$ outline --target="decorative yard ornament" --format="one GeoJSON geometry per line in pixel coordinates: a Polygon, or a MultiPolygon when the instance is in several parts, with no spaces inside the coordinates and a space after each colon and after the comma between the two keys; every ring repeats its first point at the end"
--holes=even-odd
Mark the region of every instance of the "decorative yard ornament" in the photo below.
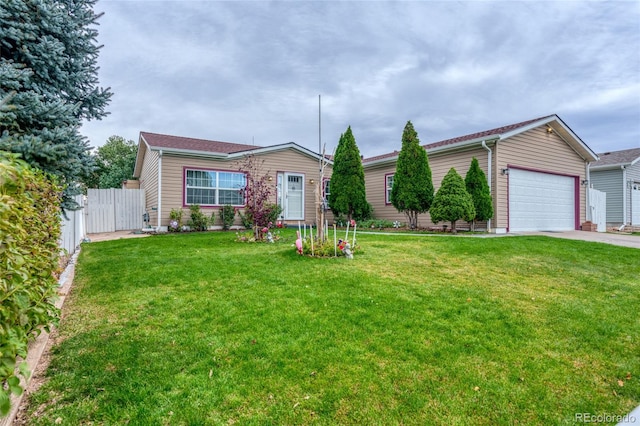
{"type": "Polygon", "coordinates": [[[295,242],[296,248],[298,253],[301,255],[303,254],[303,248],[302,241],[299,229],[297,232],[296,230],[297,236],[297,238],[295,242]]]}
{"type": "Polygon", "coordinates": [[[349,259],[353,259],[353,254],[351,250],[351,246],[348,241],[340,239],[338,242],[338,248],[344,253],[346,258],[349,259]]]}
{"type": "Polygon", "coordinates": [[[266,227],[262,229],[262,231],[265,235],[265,236],[267,243],[274,243],[273,235],[272,234],[269,229],[269,228],[266,227]]]}

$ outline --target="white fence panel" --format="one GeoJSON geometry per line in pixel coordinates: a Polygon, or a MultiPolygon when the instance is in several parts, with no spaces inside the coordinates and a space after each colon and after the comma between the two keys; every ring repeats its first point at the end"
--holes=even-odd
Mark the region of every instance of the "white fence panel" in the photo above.
{"type": "Polygon", "coordinates": [[[631,189],[632,199],[631,205],[632,209],[631,216],[631,224],[634,226],[640,226],[640,185],[633,185],[631,189]]]}
{"type": "Polygon", "coordinates": [[[143,226],[143,216],[145,209],[145,203],[144,190],[136,189],[121,189],[116,191],[115,198],[116,207],[115,214],[115,226],[116,230],[124,230],[141,229],[143,226]]]}
{"type": "Polygon", "coordinates": [[[597,225],[597,232],[606,232],[606,193],[589,187],[589,206],[590,218],[591,222],[597,225]]]}
{"type": "MultiPolygon", "coordinates": [[[[60,248],[64,249],[69,254],[73,254],[85,236],[84,218],[85,214],[84,210],[82,207],[81,209],[72,211],[66,211],[66,217],[61,214],[61,220],[62,224],[61,229],[61,235],[59,243],[60,248]]],[[[73,198],[79,206],[83,206],[83,195],[78,195],[73,198]]]]}
{"type": "Polygon", "coordinates": [[[92,233],[113,232],[116,230],[115,225],[115,189],[88,189],[86,211],[86,215],[87,233],[92,233]]]}
{"type": "Polygon", "coordinates": [[[145,203],[144,190],[138,189],[89,189],[87,194],[86,217],[86,233],[92,233],[113,232],[121,230],[126,230],[141,229],[143,226],[143,217],[145,203]]]}

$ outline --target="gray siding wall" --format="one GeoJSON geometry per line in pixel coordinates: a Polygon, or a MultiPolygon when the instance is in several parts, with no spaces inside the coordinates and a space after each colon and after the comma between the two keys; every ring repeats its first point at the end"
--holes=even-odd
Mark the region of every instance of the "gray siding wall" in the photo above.
{"type": "Polygon", "coordinates": [[[621,225],[623,221],[623,196],[622,169],[613,169],[615,170],[591,171],[590,173],[591,183],[594,189],[602,191],[606,193],[606,202],[607,206],[606,213],[607,224],[612,225],[621,225]]]}

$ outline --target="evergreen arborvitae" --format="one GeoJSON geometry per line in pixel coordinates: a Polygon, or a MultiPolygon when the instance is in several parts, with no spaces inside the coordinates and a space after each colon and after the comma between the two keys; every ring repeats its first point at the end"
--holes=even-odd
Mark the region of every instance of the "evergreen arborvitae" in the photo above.
{"type": "Polygon", "coordinates": [[[419,138],[410,120],[408,121],[404,129],[402,137],[402,147],[399,155],[393,180],[393,184],[390,196],[392,205],[399,211],[406,214],[411,229],[417,228],[418,213],[427,212],[431,206],[434,196],[434,190],[431,172],[426,151],[420,144],[419,138]]]}
{"type": "Polygon", "coordinates": [[[431,220],[435,223],[442,221],[451,221],[451,232],[456,234],[456,221],[462,219],[467,221],[471,221],[475,215],[475,210],[471,196],[466,190],[464,180],[452,167],[443,179],[441,185],[434,198],[430,211],[431,220]]]}
{"type": "Polygon", "coordinates": [[[97,30],[93,27],[98,17],[92,10],[96,0],[50,1],[1,0],[0,7],[0,98],[7,101],[0,110],[0,150],[18,153],[31,165],[57,176],[62,184],[68,185],[62,207],[73,208],[75,203],[70,197],[77,188],[76,182],[91,172],[93,166],[87,140],[78,132],[83,120],[99,119],[106,115],[105,108],[111,96],[110,90],[97,87],[97,60],[99,48],[96,44],[97,30]]]}
{"type": "Polygon", "coordinates": [[[470,167],[465,178],[465,184],[467,191],[472,197],[475,210],[475,216],[473,220],[474,228],[475,226],[475,221],[486,221],[493,217],[493,208],[491,194],[486,177],[483,171],[480,167],[477,159],[473,157],[470,167]]]}
{"type": "Polygon", "coordinates": [[[335,155],[330,186],[329,205],[335,216],[346,215],[349,220],[353,219],[360,220],[369,218],[371,214],[371,207],[367,201],[366,197],[364,173],[360,153],[350,127],[341,135],[335,155]]]}

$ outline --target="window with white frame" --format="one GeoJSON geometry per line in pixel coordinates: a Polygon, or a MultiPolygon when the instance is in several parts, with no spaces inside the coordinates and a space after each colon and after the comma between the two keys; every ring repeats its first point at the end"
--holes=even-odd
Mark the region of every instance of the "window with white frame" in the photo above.
{"type": "Polygon", "coordinates": [[[194,169],[185,169],[185,205],[202,205],[206,206],[219,205],[228,205],[240,206],[244,205],[244,195],[242,191],[246,184],[245,174],[236,172],[206,170],[194,169]]]}
{"type": "Polygon", "coordinates": [[[330,208],[329,202],[330,196],[330,179],[324,179],[323,184],[323,193],[322,191],[323,197],[324,209],[326,210],[330,208]]]}
{"type": "Polygon", "coordinates": [[[385,176],[386,186],[386,196],[385,200],[386,204],[391,204],[391,191],[393,186],[394,174],[390,174],[385,176]]]}

